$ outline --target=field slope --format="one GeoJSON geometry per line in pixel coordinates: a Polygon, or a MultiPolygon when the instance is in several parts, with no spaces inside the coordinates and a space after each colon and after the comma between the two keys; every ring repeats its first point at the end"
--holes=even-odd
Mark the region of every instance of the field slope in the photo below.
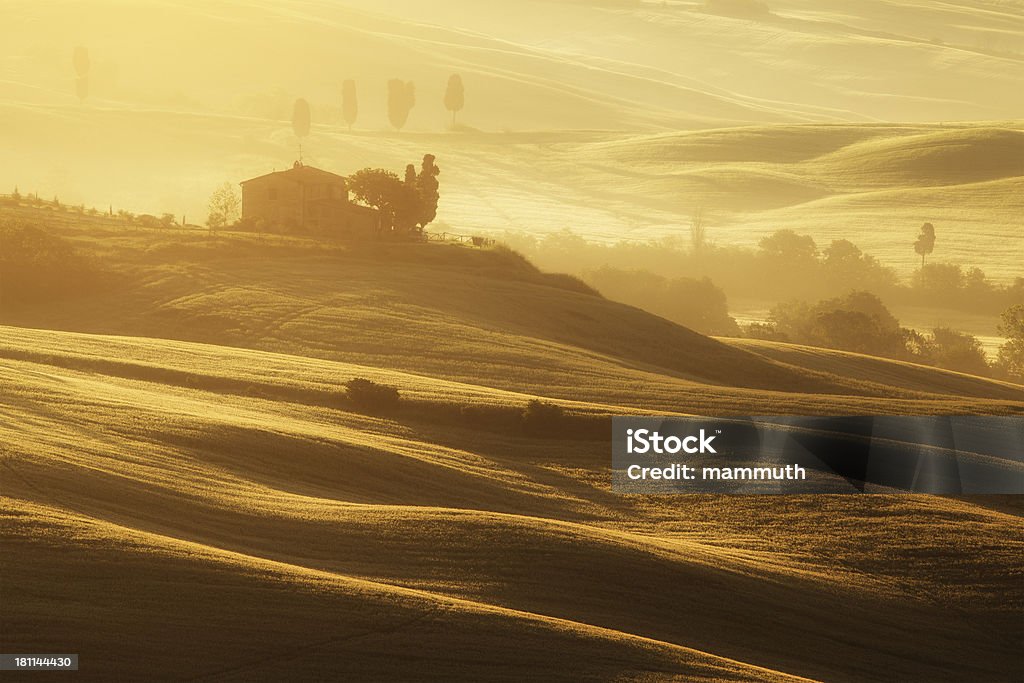
{"type": "Polygon", "coordinates": [[[343,248],[307,242],[51,224],[50,229],[110,269],[73,297],[5,308],[0,334],[3,646],[8,651],[79,651],[86,680],[152,676],[153,670],[201,680],[247,680],[254,675],[419,680],[608,680],[1007,680],[1016,673],[1022,603],[1019,558],[1024,542],[1016,506],[998,499],[960,500],[904,496],[785,498],[698,496],[658,499],[611,494],[604,432],[552,438],[478,421],[467,410],[515,411],[535,397],[559,403],[571,414],[595,421],[626,412],[1022,413],[1024,388],[907,364],[783,345],[714,340],[594,295],[570,280],[546,275],[502,251],[416,247],[343,248]],[[342,398],[344,382],[358,376],[398,386],[408,408],[386,415],[357,411],[342,398]]]}

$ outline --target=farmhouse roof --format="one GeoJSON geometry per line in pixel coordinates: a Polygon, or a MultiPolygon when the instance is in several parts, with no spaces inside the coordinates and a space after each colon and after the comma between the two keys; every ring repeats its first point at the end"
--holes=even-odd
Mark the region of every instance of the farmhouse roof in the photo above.
{"type": "Polygon", "coordinates": [[[289,169],[273,172],[242,181],[240,184],[244,185],[251,182],[275,177],[284,180],[288,180],[301,183],[321,183],[327,181],[345,181],[344,176],[310,166],[301,165],[297,165],[289,169]]]}

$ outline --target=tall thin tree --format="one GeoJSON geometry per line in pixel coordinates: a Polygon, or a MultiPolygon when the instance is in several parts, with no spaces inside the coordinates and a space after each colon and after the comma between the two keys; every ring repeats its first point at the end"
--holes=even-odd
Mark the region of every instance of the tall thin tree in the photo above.
{"type": "Polygon", "coordinates": [[[444,97],[444,104],[447,110],[451,112],[452,116],[452,127],[454,128],[456,124],[456,114],[464,108],[464,86],[460,74],[452,74],[449,79],[444,97]]]}
{"type": "Polygon", "coordinates": [[[74,49],[73,58],[73,65],[77,76],[76,81],[76,93],[82,103],[87,98],[89,89],[89,75],[91,63],[87,47],[82,46],[78,46],[74,49]]]}
{"type": "Polygon", "coordinates": [[[930,223],[925,223],[922,227],[919,235],[914,245],[915,252],[921,256],[922,269],[925,264],[925,257],[933,252],[936,239],[934,226],[930,223]]]}
{"type": "Polygon", "coordinates": [[[355,80],[348,79],[343,82],[342,91],[342,103],[343,117],[348,126],[348,130],[351,131],[353,125],[356,121],[358,113],[358,104],[355,80]]]}
{"type": "Polygon", "coordinates": [[[401,130],[407,122],[409,114],[415,103],[415,85],[412,81],[405,82],[399,79],[391,79],[388,83],[388,114],[391,125],[397,130],[401,130]]]}

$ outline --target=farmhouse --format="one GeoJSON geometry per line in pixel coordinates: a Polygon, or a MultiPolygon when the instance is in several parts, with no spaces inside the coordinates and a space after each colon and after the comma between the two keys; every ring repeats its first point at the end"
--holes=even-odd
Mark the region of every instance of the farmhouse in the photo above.
{"type": "Polygon", "coordinates": [[[241,182],[242,194],[242,220],[262,229],[284,232],[305,232],[354,239],[371,239],[379,233],[381,216],[377,210],[350,202],[345,177],[296,162],[292,168],[263,175],[241,182]]]}

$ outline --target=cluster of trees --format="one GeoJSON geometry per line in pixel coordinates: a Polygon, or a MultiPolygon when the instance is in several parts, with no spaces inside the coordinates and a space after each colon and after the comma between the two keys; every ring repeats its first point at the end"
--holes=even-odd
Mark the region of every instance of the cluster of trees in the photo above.
{"type": "MultiPolygon", "coordinates": [[[[1024,301],[1024,277],[1004,286],[993,282],[980,269],[928,262],[907,282],[901,282],[894,269],[884,265],[849,240],[838,238],[822,249],[811,236],[781,229],[761,239],[757,248],[721,247],[705,242],[702,223],[698,217],[693,224],[689,241],[680,237],[644,242],[595,243],[567,230],[541,237],[507,232],[502,241],[523,252],[544,269],[575,273],[589,272],[605,266],[625,270],[643,270],[671,279],[684,272],[691,277],[709,277],[733,299],[782,300],[838,296],[853,290],[871,291],[891,303],[938,307],[997,315],[1012,304],[1024,301]]],[[[935,243],[922,228],[921,249],[934,248],[935,243]]]]}
{"type": "Polygon", "coordinates": [[[349,191],[355,199],[381,211],[384,224],[390,226],[393,233],[400,236],[420,235],[425,227],[435,219],[438,205],[440,168],[435,164],[435,155],[425,154],[418,173],[413,163],[406,166],[404,179],[389,170],[378,168],[368,168],[358,171],[347,178],[349,191]]]}
{"type": "MultiPolygon", "coordinates": [[[[389,123],[396,130],[402,130],[407,122],[411,111],[417,103],[415,82],[394,78],[387,82],[387,110],[389,123]]],[[[452,114],[452,126],[456,126],[456,116],[465,106],[465,90],[461,75],[453,74],[449,78],[443,99],[444,108],[452,114]]],[[[349,79],[342,83],[342,117],[350,131],[357,120],[359,109],[356,81],[349,79]]]]}
{"type": "Polygon", "coordinates": [[[686,277],[668,278],[646,271],[618,269],[605,266],[584,274],[584,281],[596,289],[605,297],[646,310],[705,334],[720,335],[738,335],[740,330],[735,320],[729,315],[726,294],[708,278],[690,278],[686,277]]]}
{"type": "Polygon", "coordinates": [[[854,291],[842,296],[811,303],[796,301],[777,305],[770,310],[769,323],[749,325],[744,331],[752,337],[806,344],[910,361],[978,375],[994,375],[1024,380],[1024,305],[1013,305],[1003,313],[1000,330],[1007,338],[995,363],[989,364],[978,338],[947,327],[938,327],[925,334],[901,326],[898,320],[875,294],[862,291],[854,291]]]}

